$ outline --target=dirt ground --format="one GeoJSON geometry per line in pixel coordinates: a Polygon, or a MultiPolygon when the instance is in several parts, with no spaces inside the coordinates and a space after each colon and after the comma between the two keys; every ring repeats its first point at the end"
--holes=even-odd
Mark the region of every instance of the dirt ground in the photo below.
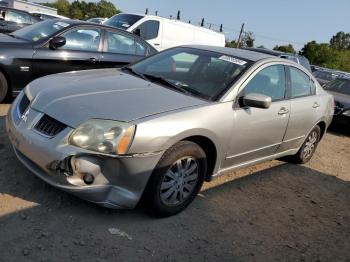
{"type": "Polygon", "coordinates": [[[76,198],[53,188],[36,178],[17,161],[6,135],[4,116],[6,109],[5,105],[0,106],[0,261],[175,261],[350,261],[350,135],[339,127],[327,134],[320,144],[312,161],[305,165],[295,165],[277,161],[273,161],[239,171],[206,184],[196,200],[181,214],[165,219],[156,219],[149,216],[141,209],[126,211],[118,211],[101,208],[76,198]]]}

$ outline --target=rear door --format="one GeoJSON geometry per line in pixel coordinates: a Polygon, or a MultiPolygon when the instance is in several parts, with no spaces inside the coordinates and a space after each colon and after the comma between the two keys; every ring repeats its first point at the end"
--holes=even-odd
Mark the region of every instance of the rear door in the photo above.
{"type": "Polygon", "coordinates": [[[289,123],[283,144],[279,151],[286,151],[284,150],[299,148],[305,139],[306,136],[312,128],[317,122],[319,117],[320,101],[319,97],[315,94],[316,90],[316,86],[312,79],[303,71],[293,66],[288,66],[287,69],[289,81],[288,88],[288,94],[291,104],[291,110],[289,123]]]}
{"type": "Polygon", "coordinates": [[[225,165],[227,167],[252,161],[275,154],[282,143],[288,123],[290,110],[290,101],[286,99],[286,77],[285,66],[280,64],[265,65],[249,78],[246,85],[239,92],[238,99],[235,106],[234,114],[234,123],[229,148],[226,158],[225,165]],[[271,97],[272,101],[271,106],[266,109],[250,107],[245,106],[241,103],[237,103],[248,93],[256,93],[265,95],[271,97]]]}
{"type": "Polygon", "coordinates": [[[133,35],[112,30],[106,30],[104,43],[103,54],[101,58],[100,65],[102,67],[121,67],[137,61],[145,57],[149,51],[147,44],[137,39],[133,35]]]}
{"type": "Polygon", "coordinates": [[[54,50],[47,44],[38,49],[37,50],[33,57],[34,78],[40,77],[45,75],[63,72],[99,68],[100,66],[102,44],[101,38],[103,30],[98,27],[78,26],[70,29],[59,35],[66,38],[66,45],[54,50]]]}

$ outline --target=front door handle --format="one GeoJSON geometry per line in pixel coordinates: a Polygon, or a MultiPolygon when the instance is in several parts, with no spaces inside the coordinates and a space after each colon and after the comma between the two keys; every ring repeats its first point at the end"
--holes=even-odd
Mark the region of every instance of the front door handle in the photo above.
{"type": "Polygon", "coordinates": [[[156,46],[157,46],[161,45],[158,43],[153,44],[156,46]]]}
{"type": "Polygon", "coordinates": [[[314,102],[313,107],[313,108],[317,108],[321,106],[320,105],[318,102],[314,102]]]}
{"type": "Polygon", "coordinates": [[[278,115],[284,115],[289,113],[289,110],[287,108],[283,107],[279,110],[278,115]]]}
{"type": "Polygon", "coordinates": [[[95,64],[97,62],[97,58],[91,57],[93,58],[90,58],[87,60],[91,62],[89,63],[95,64]]]}

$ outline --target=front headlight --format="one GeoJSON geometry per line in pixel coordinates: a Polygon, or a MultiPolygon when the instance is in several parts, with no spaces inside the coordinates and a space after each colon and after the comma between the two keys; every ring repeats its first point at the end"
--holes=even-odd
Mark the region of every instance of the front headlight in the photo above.
{"type": "Polygon", "coordinates": [[[350,117],[350,109],[345,111],[341,114],[344,115],[350,117]]]}
{"type": "Polygon", "coordinates": [[[69,140],[70,144],[84,149],[98,152],[106,154],[125,154],[128,150],[132,141],[135,131],[135,126],[127,123],[115,121],[107,120],[93,119],[86,122],[81,125],[70,135],[69,140]]]}

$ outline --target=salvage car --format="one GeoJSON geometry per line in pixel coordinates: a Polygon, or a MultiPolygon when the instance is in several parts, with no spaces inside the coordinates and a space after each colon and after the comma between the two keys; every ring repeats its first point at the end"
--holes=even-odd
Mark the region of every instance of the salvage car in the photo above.
{"type": "Polygon", "coordinates": [[[346,125],[350,128],[350,77],[338,77],[338,78],[324,85],[324,89],[333,95],[335,100],[335,104],[334,121],[337,123],[341,123],[346,125]]]}
{"type": "Polygon", "coordinates": [[[25,11],[1,6],[0,9],[0,33],[10,33],[14,31],[25,27],[36,23],[41,21],[41,19],[25,11]]]}
{"type": "Polygon", "coordinates": [[[167,50],[121,69],[102,69],[52,75],[32,81],[14,101],[7,116],[7,131],[18,159],[36,175],[51,185],[89,201],[111,208],[134,208],[142,198],[155,215],[168,216],[178,213],[191,203],[201,188],[203,181],[209,181],[214,177],[265,161],[287,156],[296,163],[306,163],[312,157],[320,140],[324,136],[333,114],[333,97],[321,88],[314,77],[303,67],[289,60],[247,50],[204,46],[185,46],[167,50]]]}
{"type": "Polygon", "coordinates": [[[9,94],[15,95],[19,93],[25,85],[36,78],[50,74],[78,70],[111,67],[121,67],[141,59],[156,52],[156,50],[140,38],[130,33],[114,28],[102,25],[73,20],[67,20],[49,19],[24,28],[7,35],[0,35],[0,103],[9,94]]]}

